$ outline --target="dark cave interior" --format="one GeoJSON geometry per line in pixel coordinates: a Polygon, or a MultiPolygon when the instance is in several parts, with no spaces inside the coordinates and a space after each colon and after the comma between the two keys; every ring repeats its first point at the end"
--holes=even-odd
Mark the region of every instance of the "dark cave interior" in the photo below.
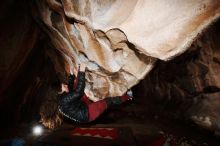
{"type": "MultiPolygon", "coordinates": [[[[75,127],[118,127],[127,130],[131,130],[134,145],[145,145],[150,141],[162,133],[166,135],[175,135],[176,139],[187,141],[189,145],[210,145],[217,146],[220,142],[219,136],[220,134],[219,120],[220,112],[220,87],[214,84],[212,85],[206,83],[206,80],[212,80],[213,75],[218,78],[220,71],[220,21],[217,21],[201,35],[198,41],[195,42],[188,51],[172,60],[167,62],[162,61],[158,61],[155,67],[148,76],[132,89],[135,99],[121,106],[110,109],[94,122],[80,125],[64,118],[64,124],[56,129],[54,133],[61,133],[75,127]],[[204,127],[200,124],[193,122],[191,118],[194,115],[203,115],[204,113],[208,114],[216,120],[216,127],[204,127]],[[202,102],[194,102],[198,100],[202,102]]],[[[1,53],[0,70],[0,114],[1,118],[0,127],[1,131],[0,140],[18,137],[27,137],[33,141],[37,140],[29,137],[29,127],[40,120],[39,109],[40,105],[45,101],[45,93],[49,84],[57,78],[53,64],[47,52],[52,53],[59,59],[60,69],[65,70],[62,65],[61,55],[52,46],[48,37],[32,17],[30,6],[31,3],[26,0],[17,1],[13,0],[4,0],[0,6],[0,24],[2,28],[0,38],[1,53]]],[[[65,146],[74,142],[63,136],[65,146]]],[[[49,133],[53,133],[53,130],[46,129],[49,133]]],[[[54,134],[55,139],[59,134],[54,134]]],[[[125,142],[122,144],[130,144],[125,142]]]]}

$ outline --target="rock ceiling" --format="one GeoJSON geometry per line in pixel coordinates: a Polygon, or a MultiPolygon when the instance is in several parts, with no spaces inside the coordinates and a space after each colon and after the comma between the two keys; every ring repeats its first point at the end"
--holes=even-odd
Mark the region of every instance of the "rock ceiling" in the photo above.
{"type": "Polygon", "coordinates": [[[105,97],[120,95],[124,93],[130,88],[135,85],[149,73],[158,59],[165,61],[171,59],[187,50],[193,41],[197,38],[199,34],[213,22],[219,18],[220,14],[220,0],[171,0],[169,1],[159,0],[72,0],[37,0],[37,18],[40,23],[50,38],[53,45],[63,56],[68,65],[75,67],[81,62],[86,62],[88,69],[86,73],[87,84],[85,92],[89,95],[91,99],[95,101],[105,97]]]}

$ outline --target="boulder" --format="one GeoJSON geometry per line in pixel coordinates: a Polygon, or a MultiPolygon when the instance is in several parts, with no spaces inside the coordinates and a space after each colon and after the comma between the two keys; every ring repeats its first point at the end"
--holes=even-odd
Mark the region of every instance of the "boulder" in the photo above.
{"type": "Polygon", "coordinates": [[[102,1],[98,0],[36,0],[35,16],[50,38],[54,49],[57,49],[62,55],[67,64],[76,69],[79,63],[86,62],[88,69],[86,73],[87,84],[85,92],[92,100],[96,101],[103,98],[116,96],[124,94],[130,88],[140,82],[151,70],[158,59],[163,60],[169,60],[186,51],[199,34],[213,22],[219,18],[220,14],[220,0],[172,0],[168,1],[160,0],[127,0],[126,2],[122,0],[106,0],[102,1]]]}

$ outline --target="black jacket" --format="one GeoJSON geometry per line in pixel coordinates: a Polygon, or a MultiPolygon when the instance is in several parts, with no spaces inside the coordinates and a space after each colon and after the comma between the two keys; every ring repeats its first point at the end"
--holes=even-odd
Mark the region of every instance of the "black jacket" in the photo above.
{"type": "Polygon", "coordinates": [[[69,93],[64,93],[58,96],[59,111],[66,117],[72,120],[83,123],[89,121],[88,113],[88,109],[86,105],[82,100],[81,102],[81,98],[84,94],[85,84],[85,72],[79,72],[77,78],[77,85],[75,89],[73,87],[73,82],[74,76],[72,75],[70,75],[68,83],[69,89],[69,93]]]}

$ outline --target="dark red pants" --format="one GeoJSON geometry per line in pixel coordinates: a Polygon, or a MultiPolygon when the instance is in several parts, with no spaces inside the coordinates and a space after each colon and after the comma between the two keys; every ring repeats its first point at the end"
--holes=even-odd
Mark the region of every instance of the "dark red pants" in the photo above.
{"type": "MultiPolygon", "coordinates": [[[[88,107],[89,121],[92,121],[99,117],[104,111],[108,108],[107,103],[105,99],[95,102],[90,101],[86,95],[84,95],[81,100],[86,103],[87,107],[88,107]]],[[[129,99],[130,97],[126,94],[120,97],[120,98],[122,101],[123,102],[129,99]]]]}

